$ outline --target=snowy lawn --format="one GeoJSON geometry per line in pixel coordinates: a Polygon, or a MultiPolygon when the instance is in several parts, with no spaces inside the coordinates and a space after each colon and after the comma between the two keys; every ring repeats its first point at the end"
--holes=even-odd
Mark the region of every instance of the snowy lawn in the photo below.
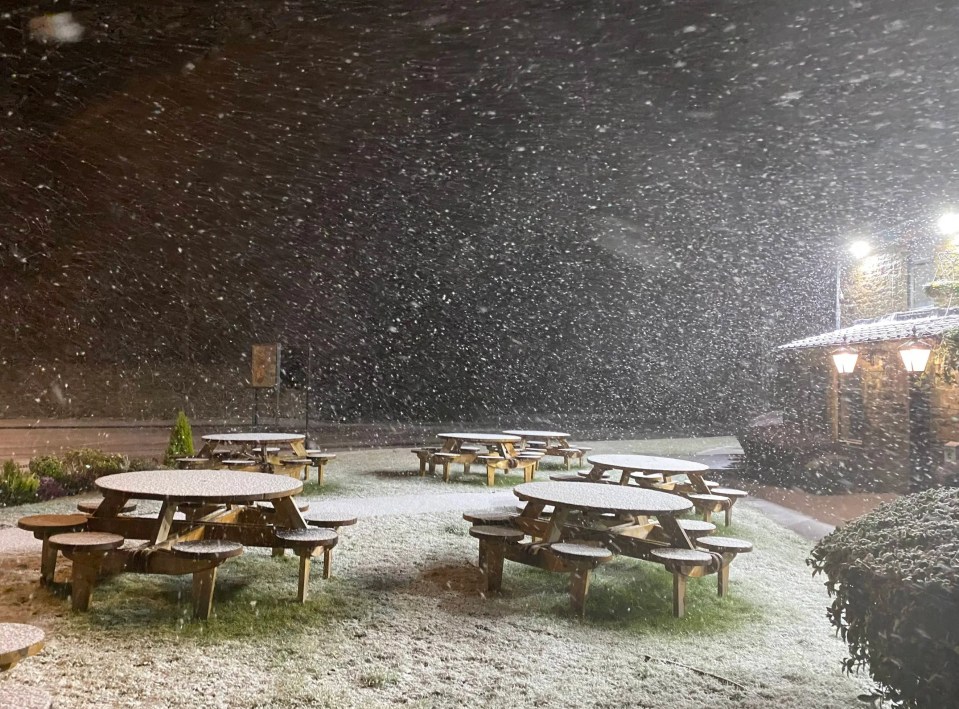
{"type": "MultiPolygon", "coordinates": [[[[810,545],[743,504],[737,505],[736,526],[727,533],[753,540],[757,551],[735,560],[729,598],[715,596],[715,576],[690,581],[687,618],[671,618],[670,576],[657,565],[621,558],[596,571],[585,622],[568,612],[567,578],[507,562],[502,596],[484,598],[476,564],[477,548],[458,509],[417,514],[412,500],[435,501],[446,494],[450,507],[508,497],[508,490],[410,477],[417,459],[407,450],[343,453],[329,469],[330,486],[321,497],[354,506],[364,517],[355,527],[343,528],[332,580],[324,583],[315,569],[307,605],[293,603],[297,572],[295,558],[272,559],[266,550],[253,550],[221,567],[213,620],[203,624],[189,620],[189,578],[125,575],[98,586],[89,615],[72,615],[66,600],[36,586],[39,554],[0,555],[0,619],[38,623],[48,631],[47,648],[9,672],[17,682],[42,686],[54,694],[57,707],[106,706],[338,707],[403,705],[425,707],[483,706],[698,707],[853,707],[867,682],[841,676],[839,663],[845,651],[825,620],[826,593],[803,564],[810,545]],[[379,496],[394,497],[401,511],[385,513],[379,496]],[[373,499],[347,502],[346,495],[373,499]]],[[[602,445],[603,452],[683,452],[678,448],[639,448],[628,442],[602,445]]],[[[4,510],[4,522],[27,512],[4,510]]]]}

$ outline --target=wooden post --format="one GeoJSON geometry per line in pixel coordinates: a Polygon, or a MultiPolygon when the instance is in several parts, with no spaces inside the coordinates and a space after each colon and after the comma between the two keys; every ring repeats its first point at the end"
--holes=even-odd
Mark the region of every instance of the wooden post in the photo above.
{"type": "Polygon", "coordinates": [[[333,547],[326,547],[324,550],[324,564],[322,577],[329,580],[332,576],[332,571],[333,547]]]}
{"type": "Polygon", "coordinates": [[[41,585],[53,584],[54,580],[57,557],[57,548],[48,543],[48,537],[43,539],[41,554],[41,585]]]}
{"type": "Polygon", "coordinates": [[[717,574],[718,578],[718,594],[720,597],[724,596],[728,593],[729,577],[729,567],[731,562],[735,555],[722,554],[722,563],[717,574]]]}
{"type": "Polygon", "coordinates": [[[572,572],[570,578],[570,590],[571,604],[574,611],[581,617],[585,617],[585,607],[590,581],[590,570],[587,568],[583,569],[577,569],[572,572]]]}
{"type": "Polygon", "coordinates": [[[486,579],[486,586],[487,592],[497,592],[501,590],[502,578],[504,559],[504,549],[502,544],[498,544],[492,543],[488,540],[480,539],[480,566],[486,579]]]}
{"type": "Polygon", "coordinates": [[[673,570],[673,605],[674,617],[681,618],[684,616],[685,610],[686,577],[678,570],[673,570]]]}
{"type": "Polygon", "coordinates": [[[496,468],[488,464],[487,465],[487,481],[488,487],[494,486],[495,482],[495,476],[496,468]]]}
{"type": "Polygon", "coordinates": [[[104,556],[103,552],[79,552],[72,555],[73,566],[71,578],[71,606],[73,611],[88,611],[91,600],[93,587],[96,581],[100,559],[104,556]]]}
{"type": "Polygon", "coordinates": [[[193,618],[203,620],[208,619],[211,613],[213,600],[213,594],[217,572],[217,565],[209,569],[193,573],[192,595],[193,607],[193,618]]]}
{"type": "Polygon", "coordinates": [[[311,554],[309,549],[299,552],[300,559],[299,570],[298,588],[297,599],[300,603],[304,603],[306,599],[311,565],[311,554]]]}

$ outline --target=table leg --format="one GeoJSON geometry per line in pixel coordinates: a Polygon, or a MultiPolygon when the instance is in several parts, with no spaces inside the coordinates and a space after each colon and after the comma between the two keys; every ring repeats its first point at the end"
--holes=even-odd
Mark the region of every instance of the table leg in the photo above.
{"type": "Polygon", "coordinates": [[[294,441],[290,444],[297,458],[302,458],[306,456],[306,448],[303,441],[294,441]]]}
{"type": "Polygon", "coordinates": [[[307,529],[307,524],[292,497],[284,497],[272,500],[276,514],[275,518],[277,526],[290,529],[307,529]]]}
{"type": "Polygon", "coordinates": [[[121,512],[130,497],[124,494],[109,491],[104,493],[104,499],[97,508],[93,516],[99,518],[110,518],[117,517],[121,512]]]}
{"type": "Polygon", "coordinates": [[[176,501],[164,500],[159,513],[159,523],[155,535],[151,542],[154,546],[166,540],[169,535],[177,505],[176,501]]]}
{"type": "Polygon", "coordinates": [[[586,476],[587,479],[593,481],[600,481],[604,472],[605,472],[606,468],[594,464],[586,476]]]}
{"type": "Polygon", "coordinates": [[[664,514],[658,516],[658,520],[669,541],[670,545],[674,548],[687,549],[697,549],[685,532],[678,523],[674,516],[664,514]]]}
{"type": "Polygon", "coordinates": [[[332,571],[333,547],[326,547],[324,550],[324,564],[322,577],[329,580],[332,576],[332,571]]]}
{"type": "Polygon", "coordinates": [[[565,507],[558,507],[554,506],[554,510],[550,518],[545,537],[542,541],[546,544],[551,544],[560,541],[563,529],[569,514],[569,509],[565,507]]]}

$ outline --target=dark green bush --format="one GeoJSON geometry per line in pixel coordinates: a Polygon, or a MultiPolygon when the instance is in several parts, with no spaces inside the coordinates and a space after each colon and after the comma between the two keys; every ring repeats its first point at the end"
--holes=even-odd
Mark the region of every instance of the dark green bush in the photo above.
{"type": "Polygon", "coordinates": [[[192,430],[188,419],[184,412],[179,410],[174,425],[171,432],[167,449],[165,455],[165,462],[169,465],[173,465],[178,457],[190,457],[194,455],[195,451],[192,435],[192,430]]]}
{"type": "Polygon", "coordinates": [[[99,477],[127,471],[128,461],[124,456],[117,454],[110,454],[92,449],[79,449],[66,452],[62,458],[63,476],[59,481],[70,495],[93,489],[95,480],[99,477]]]}
{"type": "Polygon", "coordinates": [[[828,579],[826,586],[833,600],[826,614],[850,649],[842,668],[848,673],[866,667],[879,686],[879,696],[910,708],[957,706],[959,695],[959,495],[959,488],[941,488],[903,497],[883,505],[827,536],[815,546],[808,562],[813,568],[813,574],[824,573],[828,579]]]}
{"type": "Polygon", "coordinates": [[[64,471],[62,462],[57,458],[53,456],[40,456],[34,458],[29,461],[29,470],[39,478],[48,477],[53,479],[59,482],[64,478],[64,471]]]}
{"type": "Polygon", "coordinates": [[[0,505],[6,506],[23,504],[37,500],[37,492],[40,485],[40,479],[28,470],[23,470],[14,460],[9,460],[4,463],[0,472],[0,505]]]}

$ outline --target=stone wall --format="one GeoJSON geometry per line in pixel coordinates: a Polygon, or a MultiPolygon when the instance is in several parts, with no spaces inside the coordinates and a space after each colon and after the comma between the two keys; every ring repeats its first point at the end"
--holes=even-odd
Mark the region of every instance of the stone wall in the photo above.
{"type": "Polygon", "coordinates": [[[903,251],[896,248],[871,254],[858,263],[849,265],[843,271],[841,281],[842,286],[841,323],[846,326],[857,320],[879,316],[908,309],[908,255],[903,251]]]}

